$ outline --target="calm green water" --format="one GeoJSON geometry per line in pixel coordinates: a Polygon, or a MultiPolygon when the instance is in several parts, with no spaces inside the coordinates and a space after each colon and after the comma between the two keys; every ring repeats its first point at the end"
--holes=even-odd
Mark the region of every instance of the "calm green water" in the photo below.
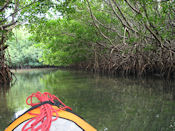
{"type": "Polygon", "coordinates": [[[38,91],[45,92],[49,92],[55,95],[61,99],[64,103],[73,108],[73,111],[77,113],[87,120],[88,122],[100,131],[175,131],[175,82],[169,82],[161,80],[151,78],[147,79],[133,79],[117,77],[110,77],[90,74],[88,73],[76,71],[54,70],[35,70],[31,71],[25,71],[20,73],[16,73],[17,80],[15,84],[10,87],[6,87],[0,88],[0,131],[4,130],[11,120],[15,112],[29,107],[25,103],[26,97],[33,93],[38,91]]]}

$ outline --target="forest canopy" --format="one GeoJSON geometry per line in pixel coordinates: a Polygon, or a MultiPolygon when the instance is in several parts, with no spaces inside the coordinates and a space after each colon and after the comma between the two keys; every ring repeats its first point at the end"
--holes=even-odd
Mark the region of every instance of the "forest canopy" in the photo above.
{"type": "Polygon", "coordinates": [[[0,83],[9,83],[11,82],[13,78],[13,74],[10,70],[9,67],[9,63],[11,63],[7,57],[6,59],[5,53],[7,52],[8,44],[6,44],[7,40],[8,40],[12,37],[13,33],[12,31],[15,27],[22,26],[25,24],[38,23],[42,23],[42,21],[44,21],[48,20],[47,15],[52,15],[48,13],[50,12],[54,12],[55,14],[64,12],[69,12],[70,10],[71,9],[67,8],[70,1],[65,1],[59,0],[61,1],[55,0],[16,0],[1,0],[0,3],[0,83]]]}
{"type": "Polygon", "coordinates": [[[86,0],[82,1],[75,1],[67,5],[71,8],[71,12],[66,12],[62,17],[55,20],[49,20],[39,24],[40,25],[33,24],[30,29],[30,30],[33,35],[33,40],[42,43],[41,46],[44,51],[43,59],[47,64],[62,65],[75,65],[87,69],[98,71],[118,72],[122,72],[126,74],[134,74],[138,75],[150,73],[156,73],[167,76],[171,76],[175,70],[175,48],[174,44],[175,40],[175,1],[168,1],[140,0],[136,1],[128,0],[120,0],[122,1],[110,0],[106,1],[102,0],[86,0]]]}
{"type": "Polygon", "coordinates": [[[30,38],[31,34],[24,28],[18,28],[13,30],[13,34],[15,34],[5,43],[8,45],[8,49],[6,55],[8,56],[6,56],[9,60],[9,65],[13,68],[26,68],[42,66],[43,65],[42,61],[40,61],[41,56],[42,58],[42,50],[38,48],[37,49],[37,44],[33,41],[30,40],[30,38]]]}
{"type": "MultiPolygon", "coordinates": [[[[86,69],[105,72],[129,74],[139,75],[152,73],[156,73],[167,77],[174,76],[175,68],[175,1],[173,0],[162,1],[148,0],[139,0],[135,1],[131,0],[119,0],[121,1],[113,0],[67,0],[63,1],[51,0],[47,1],[41,0],[36,1],[28,0],[23,2],[16,0],[12,7],[15,10],[18,6],[18,13],[11,14],[11,22],[16,19],[18,24],[25,27],[31,33],[30,41],[37,44],[38,50],[42,50],[43,52],[41,59],[46,65],[67,66],[74,66],[86,69]]],[[[8,17],[4,17],[2,21],[6,21],[8,17]]],[[[27,57],[31,55],[26,53],[27,57]]]]}

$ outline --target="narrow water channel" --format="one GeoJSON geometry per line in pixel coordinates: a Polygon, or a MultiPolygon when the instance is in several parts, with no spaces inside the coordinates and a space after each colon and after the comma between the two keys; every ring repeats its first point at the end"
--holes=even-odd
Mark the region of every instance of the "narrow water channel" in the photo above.
{"type": "Polygon", "coordinates": [[[15,112],[25,109],[29,108],[25,102],[26,98],[32,93],[39,91],[44,92],[49,92],[55,95],[61,99],[68,106],[72,107],[73,111],[80,115],[92,125],[100,131],[175,131],[175,82],[171,81],[165,81],[161,79],[150,78],[140,79],[116,77],[112,77],[106,76],[96,75],[89,73],[77,71],[59,70],[31,70],[29,71],[23,71],[16,73],[17,80],[15,84],[10,87],[0,87],[0,131],[3,131],[11,121],[15,112]]]}

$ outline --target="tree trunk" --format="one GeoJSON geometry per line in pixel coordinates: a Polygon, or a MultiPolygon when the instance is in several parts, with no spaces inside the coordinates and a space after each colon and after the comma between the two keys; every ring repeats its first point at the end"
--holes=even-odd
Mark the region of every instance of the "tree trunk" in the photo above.
{"type": "Polygon", "coordinates": [[[1,34],[0,49],[0,84],[7,84],[11,82],[12,80],[12,74],[9,68],[8,69],[7,60],[5,57],[5,50],[6,50],[8,46],[6,45],[5,44],[6,36],[5,31],[1,29],[1,34]]]}

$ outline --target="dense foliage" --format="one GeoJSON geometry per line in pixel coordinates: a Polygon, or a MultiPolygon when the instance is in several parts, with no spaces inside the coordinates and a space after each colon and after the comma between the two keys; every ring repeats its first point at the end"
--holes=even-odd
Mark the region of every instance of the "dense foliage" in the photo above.
{"type": "Polygon", "coordinates": [[[37,45],[35,43],[29,40],[30,35],[24,28],[20,28],[20,29],[13,30],[13,31],[14,34],[12,38],[8,40],[6,44],[9,45],[8,50],[9,51],[5,54],[10,56],[6,58],[9,58],[10,66],[14,68],[14,67],[21,68],[39,66],[43,65],[42,64],[42,62],[39,62],[39,58],[41,58],[42,54],[42,50],[38,48],[34,47],[37,45]]]}
{"type": "Polygon", "coordinates": [[[11,80],[12,82],[12,75],[13,75],[10,71],[8,67],[9,66],[8,63],[9,63],[5,56],[5,53],[8,46],[5,44],[7,40],[11,37],[12,33],[11,33],[13,28],[14,28],[18,25],[26,23],[41,22],[47,20],[47,16],[48,18],[54,11],[57,15],[60,12],[71,12],[71,8],[64,8],[71,2],[67,1],[57,0],[58,1],[52,0],[1,0],[0,3],[0,83],[10,83],[11,80]]]}
{"type": "MultiPolygon", "coordinates": [[[[71,0],[59,1],[51,0],[47,1],[43,0],[29,0],[21,1],[17,0],[13,1],[1,1],[0,6],[1,19],[0,22],[2,27],[1,30],[1,61],[0,65],[2,66],[1,72],[9,66],[5,62],[4,51],[7,47],[4,42],[9,38],[11,30],[17,23],[22,22],[26,24],[32,36],[32,41],[39,43],[38,47],[42,49],[44,53],[42,59],[45,64],[56,65],[73,65],[97,71],[110,72],[116,73],[121,72],[125,74],[131,74],[140,75],[148,73],[156,73],[168,77],[173,76],[175,71],[175,48],[174,44],[175,34],[175,1],[173,0],[162,1],[148,0],[139,0],[135,1],[129,0],[120,0],[122,1],[110,0],[106,1],[102,0],[71,0]]],[[[29,58],[25,58],[23,65],[26,63],[33,61],[33,54],[32,56],[25,54],[29,58]]]]}
{"type": "Polygon", "coordinates": [[[49,64],[62,65],[69,65],[73,64],[78,65],[84,65],[82,67],[96,70],[114,72],[122,72],[128,74],[135,74],[140,75],[144,73],[157,73],[168,77],[172,75],[175,70],[175,49],[174,45],[175,31],[175,1],[158,2],[153,0],[146,1],[142,0],[137,1],[125,0],[118,1],[112,0],[107,1],[97,0],[85,1],[76,1],[67,5],[75,11],[66,13],[60,19],[46,21],[38,25],[34,24],[31,29],[31,31],[34,35],[34,40],[42,43],[41,46],[45,49],[44,54],[44,61],[49,64]]]}
{"type": "Polygon", "coordinates": [[[96,37],[94,27],[86,25],[85,23],[80,23],[79,21],[73,20],[60,19],[56,20],[52,20],[39,25],[40,26],[35,27],[32,27],[32,32],[34,34],[33,39],[34,39],[42,44],[38,45],[44,49],[44,53],[43,60],[46,64],[57,65],[68,65],[77,63],[85,61],[89,57],[92,55],[91,50],[93,50],[90,45],[89,43],[93,41],[95,41],[96,37]],[[33,28],[35,28],[35,30],[33,30],[33,28]]]}

